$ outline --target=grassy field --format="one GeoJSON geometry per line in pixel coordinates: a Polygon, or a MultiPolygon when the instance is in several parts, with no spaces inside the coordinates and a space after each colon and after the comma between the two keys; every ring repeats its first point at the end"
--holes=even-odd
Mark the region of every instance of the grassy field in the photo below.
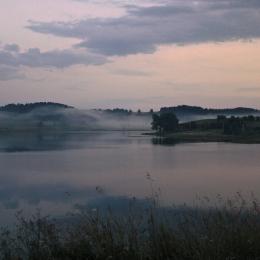
{"type": "Polygon", "coordinates": [[[132,203],[123,215],[119,215],[109,209],[103,213],[98,210],[83,210],[70,216],[70,221],[56,221],[50,218],[43,217],[38,213],[29,219],[18,216],[18,223],[12,232],[6,230],[2,231],[0,242],[0,259],[103,259],[163,259],[176,259],[181,260],[187,259],[202,260],[217,259],[221,260],[226,259],[260,259],[260,214],[259,203],[253,197],[248,204],[239,194],[231,200],[224,200],[218,196],[215,204],[209,203],[205,198],[200,205],[192,207],[187,206],[167,208],[159,207],[156,201],[151,200],[147,207],[139,207],[132,203]]]}

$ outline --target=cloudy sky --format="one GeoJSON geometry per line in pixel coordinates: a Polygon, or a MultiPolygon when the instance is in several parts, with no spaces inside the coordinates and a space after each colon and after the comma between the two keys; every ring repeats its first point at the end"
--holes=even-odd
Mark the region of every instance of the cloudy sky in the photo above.
{"type": "Polygon", "coordinates": [[[15,102],[53,101],[65,103],[82,108],[94,108],[121,107],[146,110],[163,106],[185,104],[213,107],[224,107],[247,106],[260,108],[260,0],[254,0],[85,0],[0,0],[0,104],[15,102]]]}

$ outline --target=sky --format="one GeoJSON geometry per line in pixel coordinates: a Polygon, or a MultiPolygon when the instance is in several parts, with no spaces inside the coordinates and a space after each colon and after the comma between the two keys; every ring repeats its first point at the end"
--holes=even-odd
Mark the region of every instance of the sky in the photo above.
{"type": "Polygon", "coordinates": [[[157,109],[163,106],[173,106],[182,104],[221,108],[242,106],[260,108],[260,0],[254,0],[108,0],[0,0],[0,104],[48,101],[64,103],[81,108],[108,108],[117,107],[142,110],[157,109]]]}

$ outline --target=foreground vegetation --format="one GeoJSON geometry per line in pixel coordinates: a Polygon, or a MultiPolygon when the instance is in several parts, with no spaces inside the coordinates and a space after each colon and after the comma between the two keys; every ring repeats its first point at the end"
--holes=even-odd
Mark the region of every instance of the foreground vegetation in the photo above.
{"type": "Polygon", "coordinates": [[[116,214],[113,210],[101,211],[95,209],[89,210],[82,210],[77,214],[72,215],[69,221],[56,221],[50,218],[42,217],[38,213],[30,219],[26,219],[19,215],[17,227],[11,232],[6,230],[2,232],[0,247],[1,259],[179,259],[222,259],[260,259],[260,214],[259,203],[253,198],[249,204],[238,194],[235,199],[225,201],[219,198],[217,203],[212,207],[212,202],[206,205],[207,199],[203,200],[201,205],[192,208],[187,206],[168,208],[159,207],[155,199],[147,206],[141,207],[133,201],[129,206],[128,212],[121,214],[116,214]]]}

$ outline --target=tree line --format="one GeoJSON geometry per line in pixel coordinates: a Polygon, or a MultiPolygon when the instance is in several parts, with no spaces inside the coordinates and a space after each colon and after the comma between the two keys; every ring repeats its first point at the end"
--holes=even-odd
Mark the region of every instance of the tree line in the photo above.
{"type": "Polygon", "coordinates": [[[251,115],[242,117],[234,117],[236,116],[227,117],[223,115],[218,115],[216,119],[203,120],[193,121],[185,123],[180,124],[178,118],[174,112],[169,111],[165,112],[157,113],[153,114],[152,129],[157,131],[160,134],[171,132],[189,131],[202,130],[202,131],[209,130],[221,130],[223,134],[228,135],[237,135],[259,131],[260,131],[260,117],[251,115]]]}

